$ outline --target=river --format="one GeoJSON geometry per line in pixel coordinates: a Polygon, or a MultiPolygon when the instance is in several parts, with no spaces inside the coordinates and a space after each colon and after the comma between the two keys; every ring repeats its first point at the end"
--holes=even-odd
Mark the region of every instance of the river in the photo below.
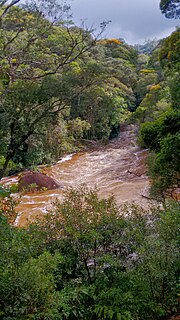
{"type": "MultiPolygon", "coordinates": [[[[148,152],[137,146],[137,128],[134,124],[122,128],[119,137],[112,140],[106,145],[96,146],[92,149],[67,156],[58,161],[55,165],[50,166],[43,169],[48,175],[56,179],[62,187],[60,189],[37,192],[30,193],[26,193],[21,196],[20,202],[17,208],[18,214],[15,224],[20,226],[24,226],[38,218],[38,216],[44,214],[51,204],[56,198],[63,199],[63,192],[66,188],[71,186],[76,187],[83,183],[90,187],[96,186],[99,190],[99,197],[107,197],[111,195],[115,197],[117,204],[134,201],[143,206],[147,205],[147,199],[142,195],[146,194],[149,187],[149,181],[146,172],[145,160],[148,152]]],[[[17,177],[3,178],[4,186],[18,181],[17,177]]]]}

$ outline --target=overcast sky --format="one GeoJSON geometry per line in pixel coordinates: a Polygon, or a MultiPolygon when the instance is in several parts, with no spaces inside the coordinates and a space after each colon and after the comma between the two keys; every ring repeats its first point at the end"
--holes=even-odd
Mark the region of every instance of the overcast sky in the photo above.
{"type": "Polygon", "coordinates": [[[175,28],[179,24],[179,20],[167,19],[160,13],[159,4],[160,0],[72,0],[70,2],[73,14],[73,20],[75,24],[80,25],[82,19],[86,19],[85,23],[89,26],[92,25],[97,28],[101,22],[110,20],[112,21],[107,28],[104,37],[114,38],[112,37],[120,38],[124,38],[128,44],[142,43],[150,39],[160,39],[170,34],[175,28]]]}

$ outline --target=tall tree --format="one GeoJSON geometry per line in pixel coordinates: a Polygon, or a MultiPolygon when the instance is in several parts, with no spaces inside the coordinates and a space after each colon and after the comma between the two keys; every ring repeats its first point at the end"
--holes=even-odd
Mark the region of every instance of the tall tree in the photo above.
{"type": "Polygon", "coordinates": [[[61,6],[54,2],[53,4],[47,1],[45,6],[40,0],[38,7],[35,2],[28,6],[20,7],[15,5],[18,1],[14,1],[9,4],[5,2],[1,2],[0,49],[1,60],[0,65],[1,74],[0,81],[0,89],[1,93],[0,102],[1,126],[1,136],[5,145],[3,148],[5,160],[4,166],[0,173],[0,177],[2,177],[10,160],[14,157],[17,152],[25,146],[27,140],[33,133],[37,133],[37,130],[41,122],[52,119],[69,103],[69,99],[63,90],[62,77],[65,68],[81,56],[93,46],[96,41],[91,35],[90,30],[78,28],[73,28],[65,23],[63,19],[63,14],[68,15],[68,7],[62,4],[61,6]]]}

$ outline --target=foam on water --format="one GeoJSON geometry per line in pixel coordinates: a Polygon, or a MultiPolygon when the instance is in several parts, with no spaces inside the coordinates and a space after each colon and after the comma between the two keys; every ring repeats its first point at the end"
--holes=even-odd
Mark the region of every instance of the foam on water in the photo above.
{"type": "Polygon", "coordinates": [[[71,160],[73,155],[75,154],[73,153],[65,156],[56,163],[60,163],[71,160]]]}

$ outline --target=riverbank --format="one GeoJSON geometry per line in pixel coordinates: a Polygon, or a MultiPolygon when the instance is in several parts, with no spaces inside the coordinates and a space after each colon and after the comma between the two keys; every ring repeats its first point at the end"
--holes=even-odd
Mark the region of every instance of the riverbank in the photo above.
{"type": "MultiPolygon", "coordinates": [[[[63,158],[53,165],[43,168],[43,172],[49,176],[57,180],[63,188],[59,189],[33,192],[28,192],[22,195],[17,210],[19,214],[16,220],[16,225],[23,226],[35,220],[46,212],[56,198],[63,199],[63,190],[71,186],[77,187],[81,184],[85,184],[89,187],[97,187],[99,196],[106,198],[113,195],[118,205],[133,201],[143,206],[147,206],[148,203],[147,194],[149,187],[149,181],[145,171],[147,170],[146,163],[147,151],[140,148],[137,144],[137,127],[134,125],[129,125],[121,131],[119,137],[111,141],[106,145],[94,146],[90,150],[70,155],[63,158]]],[[[13,177],[14,181],[17,177],[13,177]]]]}

